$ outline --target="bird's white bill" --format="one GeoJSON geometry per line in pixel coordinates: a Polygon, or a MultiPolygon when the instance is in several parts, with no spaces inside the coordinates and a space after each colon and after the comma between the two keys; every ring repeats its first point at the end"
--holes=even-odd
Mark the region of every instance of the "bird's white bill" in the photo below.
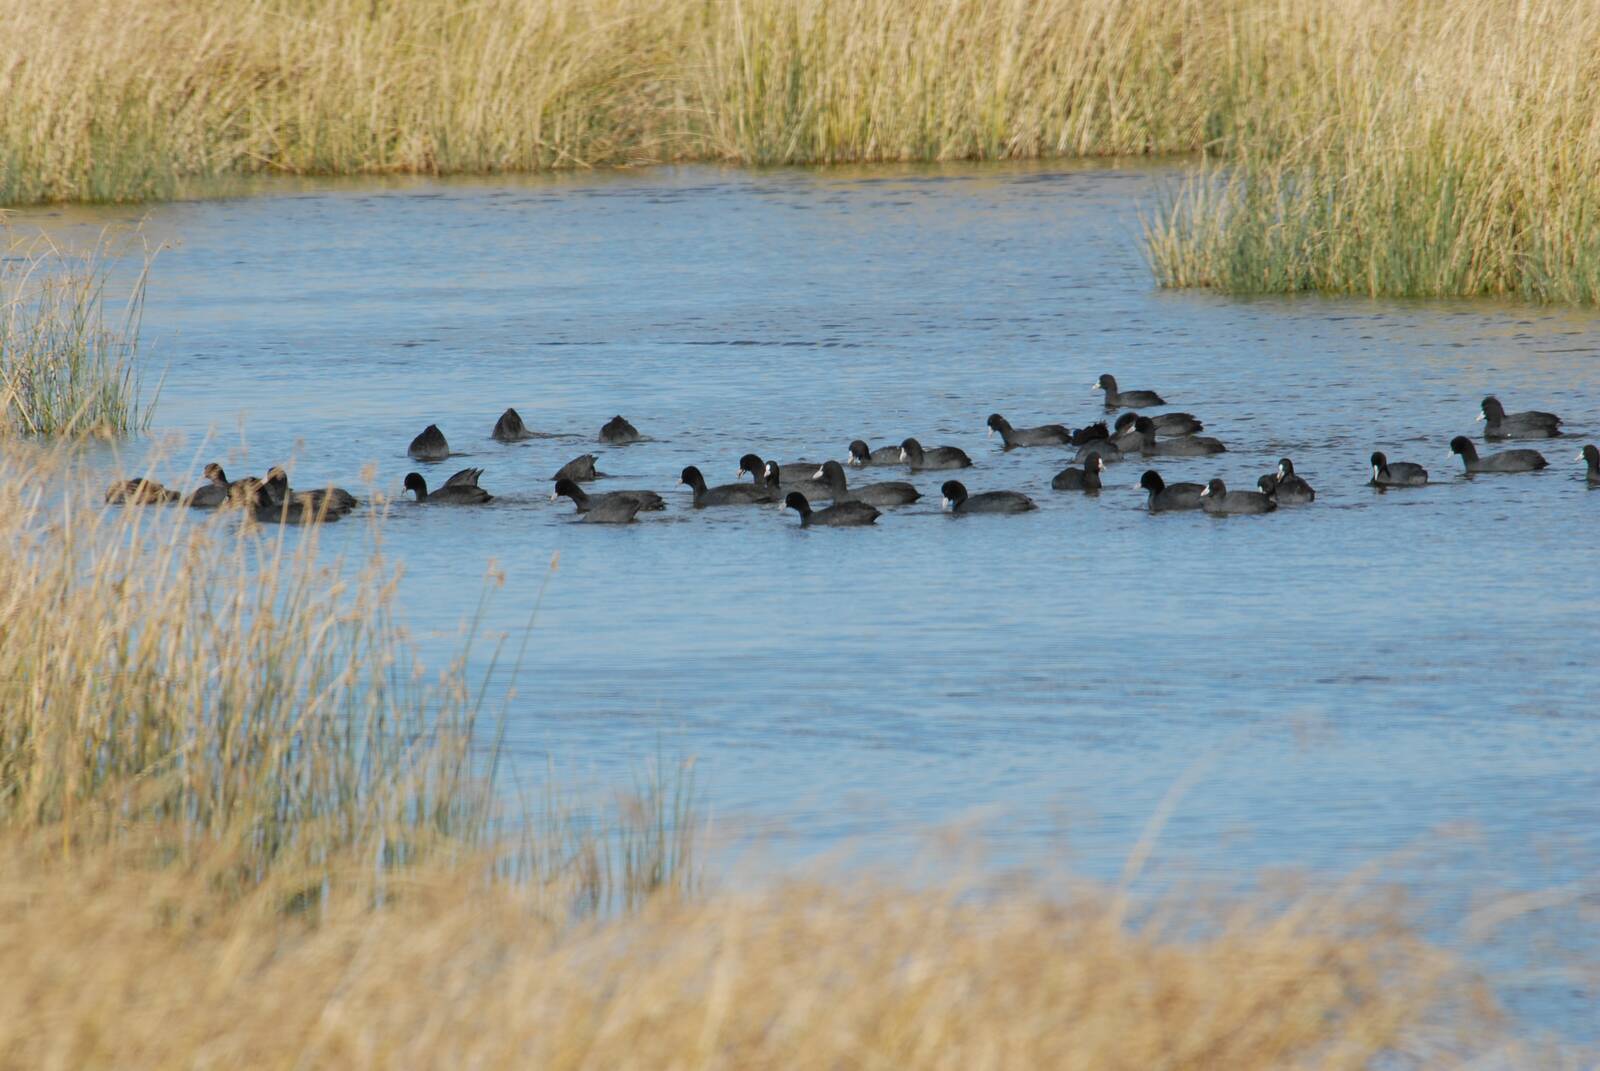
{"type": "Polygon", "coordinates": [[[903,463],[910,463],[910,457],[907,451],[903,447],[900,452],[900,461],[903,463]]]}
{"type": "Polygon", "coordinates": [[[986,434],[986,438],[992,438],[995,429],[991,426],[986,434]]]}
{"type": "Polygon", "coordinates": [[[556,492],[552,492],[549,497],[549,501],[555,502],[559,499],[560,495],[556,492]]]}
{"type": "Polygon", "coordinates": [[[954,507],[954,502],[947,497],[941,497],[941,506],[944,511],[952,511],[954,507]]]}
{"type": "Polygon", "coordinates": [[[1486,416],[1481,410],[1477,417],[1475,417],[1475,422],[1482,422],[1486,421],[1486,416]]]}
{"type": "Polygon", "coordinates": [[[1209,485],[1200,492],[1200,497],[1207,497],[1211,495],[1211,491],[1209,485]]]}

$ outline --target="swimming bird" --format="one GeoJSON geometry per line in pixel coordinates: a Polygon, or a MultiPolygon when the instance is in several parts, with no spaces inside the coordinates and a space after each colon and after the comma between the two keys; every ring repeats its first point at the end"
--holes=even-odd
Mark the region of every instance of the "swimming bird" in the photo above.
{"type": "Polygon", "coordinates": [[[303,498],[292,496],[281,501],[275,501],[264,482],[254,489],[249,505],[251,517],[258,522],[297,525],[338,521],[343,514],[312,503],[303,498]]]}
{"type": "Polygon", "coordinates": [[[898,481],[887,481],[849,488],[843,467],[837,461],[826,461],[817,471],[815,478],[827,487],[835,503],[863,502],[873,506],[894,506],[915,503],[921,495],[911,483],[898,481]]]}
{"type": "Polygon", "coordinates": [[[357,504],[356,498],[344,489],[330,485],[326,487],[309,490],[291,490],[288,485],[288,477],[283,467],[275,466],[268,471],[262,485],[272,505],[280,505],[292,499],[300,502],[313,511],[324,510],[342,515],[353,510],[357,504]]]}
{"type": "Polygon", "coordinates": [[[550,500],[555,501],[564,495],[572,500],[577,513],[584,513],[601,508],[612,502],[625,501],[631,504],[634,512],[643,511],[659,511],[665,509],[665,501],[659,494],[648,490],[621,490],[589,495],[574,481],[564,478],[556,481],[550,500]]]}
{"type": "Polygon", "coordinates": [[[802,527],[821,526],[860,526],[873,524],[881,514],[878,510],[868,503],[857,501],[838,502],[821,510],[813,511],[805,495],[799,492],[790,492],[784,501],[785,507],[799,512],[802,527]]]}
{"type": "Polygon", "coordinates": [[[1152,391],[1137,390],[1133,391],[1120,391],[1115,377],[1109,374],[1101,374],[1094,389],[1105,391],[1104,405],[1109,409],[1127,407],[1136,408],[1141,407],[1158,406],[1166,404],[1160,396],[1152,391]]]}
{"type": "Polygon", "coordinates": [[[1600,486],[1600,451],[1593,443],[1584,446],[1577,459],[1587,462],[1587,482],[1590,487],[1600,486]]]}
{"type": "Polygon", "coordinates": [[[1019,429],[1014,427],[998,412],[989,416],[986,422],[991,436],[997,431],[1002,437],[1004,451],[1027,447],[1070,444],[1073,432],[1059,424],[1053,424],[1019,429]]]}
{"type": "Polygon", "coordinates": [[[1085,426],[1072,432],[1071,445],[1080,446],[1099,441],[1104,441],[1110,438],[1111,433],[1104,421],[1098,421],[1085,426]]]}
{"type": "Polygon", "coordinates": [[[818,463],[798,461],[780,465],[776,462],[766,461],[751,452],[740,457],[737,477],[749,476],[758,484],[762,484],[767,474],[767,465],[773,466],[780,483],[788,489],[799,489],[809,492],[813,490],[822,491],[814,484],[814,475],[818,470],[818,463]]]}
{"type": "Polygon", "coordinates": [[[570,461],[566,464],[552,476],[552,480],[570,479],[576,482],[589,482],[607,475],[596,470],[596,455],[590,454],[583,454],[570,461]]]}
{"type": "Polygon", "coordinates": [[[1151,513],[1159,512],[1202,509],[1204,502],[1203,496],[1206,489],[1201,484],[1184,482],[1167,485],[1156,470],[1148,470],[1142,475],[1139,486],[1147,492],[1147,507],[1151,513]]]}
{"type": "Polygon", "coordinates": [[[901,444],[901,461],[909,466],[912,471],[937,470],[945,470],[971,467],[972,463],[969,457],[959,448],[943,446],[925,450],[915,438],[907,438],[901,444]]]}
{"type": "Polygon", "coordinates": [[[1529,449],[1517,449],[1505,451],[1480,458],[1472,441],[1464,436],[1455,436],[1450,445],[1451,453],[1458,455],[1463,459],[1465,473],[1517,473],[1534,471],[1548,467],[1548,462],[1539,452],[1529,449]]]}
{"type": "Polygon", "coordinates": [[[1091,451],[1085,461],[1082,468],[1069,467],[1056,474],[1051,485],[1054,490],[1071,490],[1096,493],[1102,489],[1101,474],[1105,467],[1100,455],[1090,447],[1091,451]]]}
{"type": "Polygon", "coordinates": [[[1138,452],[1146,456],[1206,456],[1227,451],[1225,445],[1215,438],[1193,435],[1163,439],[1157,437],[1154,422],[1149,418],[1141,416],[1135,419],[1134,430],[1139,437],[1138,452]]]}
{"type": "Polygon", "coordinates": [[[944,508],[953,514],[982,513],[1019,513],[1037,509],[1036,505],[1027,495],[1013,491],[994,491],[971,495],[960,481],[950,480],[943,483],[941,490],[944,508]]]}
{"type": "MultiPolygon", "coordinates": [[[[1148,417],[1154,426],[1156,435],[1160,437],[1176,437],[1193,435],[1204,429],[1203,423],[1188,413],[1166,413],[1148,417]]],[[[1141,414],[1132,411],[1121,414],[1116,420],[1113,434],[1114,438],[1126,435],[1138,435],[1134,424],[1141,414]]]]}
{"type": "Polygon", "coordinates": [[[492,495],[477,485],[483,470],[478,468],[469,468],[456,472],[437,490],[429,492],[423,477],[416,472],[408,473],[404,479],[404,489],[414,492],[418,503],[467,505],[487,503],[493,499],[492,495]]]}
{"type": "Polygon", "coordinates": [[[856,439],[849,444],[849,458],[846,463],[856,467],[883,465],[895,465],[901,463],[901,448],[897,446],[889,446],[872,449],[864,440],[856,439]]]}
{"type": "Polygon", "coordinates": [[[526,427],[521,417],[514,408],[507,408],[497,421],[491,433],[491,439],[502,442],[514,442],[532,438],[536,435],[526,427]]]}
{"type": "Polygon", "coordinates": [[[1210,481],[1201,493],[1201,507],[1206,513],[1216,515],[1259,514],[1274,511],[1278,504],[1269,496],[1258,491],[1228,491],[1223,479],[1215,478],[1210,481]]]}
{"type": "Polygon", "coordinates": [[[1371,456],[1372,477],[1371,484],[1380,487],[1422,486],[1428,484],[1428,471],[1420,465],[1408,462],[1389,462],[1385,454],[1381,452],[1374,452],[1371,456]]]}
{"type": "Polygon", "coordinates": [[[1125,460],[1126,455],[1112,438],[1104,441],[1091,442],[1080,447],[1074,457],[1074,463],[1079,464],[1085,464],[1091,455],[1098,455],[1104,464],[1116,463],[1125,460]]]}
{"type": "Polygon", "coordinates": [[[415,460],[424,461],[436,461],[446,459],[450,452],[446,439],[436,424],[430,424],[414,438],[408,449],[408,455],[415,460]]]}
{"type": "Polygon", "coordinates": [[[1485,422],[1484,436],[1486,440],[1529,439],[1558,437],[1561,420],[1557,415],[1548,412],[1530,411],[1508,414],[1498,399],[1491,395],[1483,399],[1477,420],[1485,422]]]}
{"type": "Polygon", "coordinates": [[[160,482],[139,478],[117,481],[106,490],[105,499],[106,503],[123,504],[165,504],[180,501],[183,496],[178,491],[166,489],[160,482]]]}
{"type": "Polygon", "coordinates": [[[220,464],[214,462],[205,464],[203,473],[208,482],[190,494],[185,501],[191,508],[210,509],[218,508],[228,502],[232,483],[227,478],[220,464]]]}
{"type": "Polygon", "coordinates": [[[1282,458],[1279,463],[1277,470],[1262,477],[1258,482],[1261,491],[1273,497],[1281,505],[1307,504],[1315,500],[1315,491],[1308,482],[1295,473],[1292,461],[1288,458],[1282,458]]]}
{"type": "Polygon", "coordinates": [[[603,426],[599,434],[599,442],[621,445],[636,442],[642,438],[636,428],[621,415],[616,415],[603,426]]]}
{"type": "Polygon", "coordinates": [[[694,466],[688,466],[682,470],[679,482],[690,487],[693,492],[693,506],[698,509],[713,506],[750,505],[774,501],[773,494],[764,483],[737,483],[708,488],[700,470],[694,466]]]}

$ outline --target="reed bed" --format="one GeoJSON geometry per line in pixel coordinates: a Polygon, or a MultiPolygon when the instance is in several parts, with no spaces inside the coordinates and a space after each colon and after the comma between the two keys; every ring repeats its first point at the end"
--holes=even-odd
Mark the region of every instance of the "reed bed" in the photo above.
{"type": "Polygon", "coordinates": [[[106,294],[113,268],[129,263],[126,243],[104,237],[84,250],[67,251],[43,237],[0,244],[0,435],[54,436],[117,435],[145,429],[153,409],[143,403],[138,350],[140,324],[150,259],[148,252],[119,312],[106,294]]]}
{"type": "Polygon", "coordinates": [[[669,769],[645,778],[606,822],[553,803],[538,822],[502,812],[493,724],[463,655],[437,672],[422,671],[393,609],[401,571],[350,518],[333,531],[363,550],[348,560],[321,544],[334,536],[165,505],[105,507],[71,457],[19,443],[0,463],[0,831],[0,1067],[803,1067],[1366,1068],[1383,1059],[1444,1068],[1499,1044],[1492,1005],[1455,959],[1415,937],[1403,905],[1362,885],[1136,907],[1117,891],[1064,883],[940,879],[913,886],[860,876],[820,882],[760,877],[726,889],[703,884],[696,858],[693,782],[669,769]]]}
{"type": "Polygon", "coordinates": [[[384,558],[375,525],[355,562],[321,551],[318,530],[255,524],[232,512],[205,514],[178,505],[106,507],[83,488],[87,475],[62,454],[17,445],[0,462],[0,837],[54,846],[66,854],[107,852],[179,869],[203,864],[214,893],[246,897],[267,886],[282,903],[313,906],[345,882],[370,899],[412,869],[447,861],[548,891],[552,913],[610,911],[691,879],[692,786],[669,771],[644,781],[632,802],[609,825],[556,806],[507,817],[496,784],[495,724],[483,725],[483,695],[465,676],[472,635],[454,663],[426,674],[392,612],[400,571],[384,558]]]}
{"type": "Polygon", "coordinates": [[[52,4],[0,1],[0,203],[158,199],[178,194],[185,180],[238,174],[479,173],[697,160],[768,164],[1190,151],[1205,143],[1219,106],[1269,42],[1239,28],[1229,13],[1259,7],[1259,0],[938,0],[477,0],[230,0],[201,6],[184,0],[63,0],[52,4]]]}
{"type": "Polygon", "coordinates": [[[1149,247],[1157,277],[1168,286],[1215,286],[1235,292],[1315,291],[1412,297],[1499,296],[1527,301],[1590,305],[1600,301],[1600,7],[1577,0],[1408,0],[1381,4],[1358,0],[1320,0],[1302,8],[1306,31],[1298,54],[1283,58],[1296,82],[1280,106],[1252,110],[1217,147],[1219,160],[1175,195],[1150,224],[1149,247]]]}
{"type": "Polygon", "coordinates": [[[339,899],[312,924],[248,901],[219,910],[197,874],[169,869],[152,882],[95,855],[72,867],[41,867],[14,849],[0,858],[0,1067],[523,1068],[909,1068],[1256,1069],[1468,1066],[1467,1055],[1485,1051],[1491,1017],[1450,959],[1416,941],[1391,918],[1347,898],[1306,896],[1273,910],[1234,909],[1197,937],[1123,925],[1105,896],[1041,896],[1036,889],[932,891],[866,882],[778,885],[759,891],[651,901],[640,913],[577,929],[552,927],[514,886],[487,887],[457,868],[420,869],[381,908],[339,899]],[[1436,1019],[1447,1012],[1471,1026],[1442,1030],[1436,1019]]]}
{"type": "Polygon", "coordinates": [[[937,0],[316,0],[127,0],[0,1],[0,203],[158,199],[182,194],[192,181],[248,174],[484,173],[697,160],[782,164],[1205,152],[1217,164],[1153,217],[1148,248],[1161,283],[1263,292],[1301,290],[1404,295],[1504,295],[1528,300],[1593,303],[1600,292],[1600,230],[1595,227],[1600,152],[1600,9],[1582,0],[937,0]]]}

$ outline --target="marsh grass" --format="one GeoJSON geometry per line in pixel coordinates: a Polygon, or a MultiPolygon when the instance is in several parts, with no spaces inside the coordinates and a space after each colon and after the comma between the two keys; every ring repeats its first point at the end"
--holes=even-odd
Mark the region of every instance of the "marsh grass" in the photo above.
{"type": "Polygon", "coordinates": [[[706,160],[763,165],[1203,152],[1227,171],[1207,171],[1151,223],[1149,254],[1163,284],[1261,292],[1301,290],[1403,295],[1488,295],[1588,304],[1600,299],[1600,9],[1584,0],[932,0],[568,0],[233,0],[203,6],[177,0],[0,0],[0,203],[171,198],[198,181],[248,174],[484,173],[706,160]]]}
{"type": "Polygon", "coordinates": [[[508,814],[496,786],[495,725],[484,725],[484,692],[466,676],[473,634],[453,663],[429,674],[422,669],[392,610],[401,571],[384,557],[375,524],[355,561],[323,551],[318,530],[246,523],[236,513],[205,514],[180,506],[104,507],[81,469],[61,454],[19,445],[0,464],[0,714],[0,834],[56,844],[65,853],[137,850],[172,867],[204,860],[220,895],[246,896],[270,884],[284,900],[325,895],[334,885],[355,880],[368,896],[398,875],[444,860],[495,859],[484,871],[549,891],[553,911],[602,911],[631,904],[689,878],[692,791],[666,766],[609,820],[578,821],[568,812],[508,814]],[[650,874],[635,873],[638,856],[662,861],[650,874]],[[656,814],[657,805],[674,807],[671,821],[656,814]]]}
{"type": "Polygon", "coordinates": [[[1280,58],[1295,73],[1294,88],[1275,105],[1245,113],[1215,147],[1217,159],[1154,215],[1147,234],[1152,264],[1164,285],[1217,287],[1236,292],[1316,291],[1389,296],[1485,296],[1586,305],[1600,301],[1600,7],[1575,0],[1411,0],[1382,4],[1353,0],[1316,0],[1298,7],[1305,26],[1299,47],[1280,58]]]}
{"type": "MultiPolygon", "coordinates": [[[[661,760],[613,810],[582,812],[545,785],[536,822],[496,783],[498,730],[465,654],[438,671],[423,671],[393,611],[401,572],[355,517],[322,534],[164,506],[104,507],[63,452],[19,445],[0,461],[0,834],[0,1067],[794,1067],[1369,1068],[1381,1062],[1446,1067],[1500,1043],[1492,1005],[1454,958],[1417,938],[1405,905],[1356,878],[1341,885],[1134,905],[1122,891],[1021,879],[880,880],[867,875],[815,882],[755,875],[733,887],[700,882],[691,772],[661,760]],[[344,560],[325,543],[337,537],[361,551],[344,560]]],[[[523,637],[511,636],[489,661],[518,670],[523,637]]]]}
{"type": "Polygon", "coordinates": [[[84,250],[68,251],[43,238],[10,241],[0,252],[0,436],[64,437],[125,434],[146,428],[154,405],[141,403],[139,336],[150,257],[147,250],[119,311],[107,292],[113,269],[131,262],[127,244],[104,236],[84,250]]]}
{"type": "Polygon", "coordinates": [[[174,197],[188,180],[238,174],[483,173],[692,160],[777,164],[1189,151],[1203,144],[1217,108],[1252,61],[1225,14],[1251,1],[1139,0],[562,0],[231,0],[200,6],[178,0],[64,0],[51,4],[0,0],[0,171],[0,203],[174,197]]]}
{"type": "Polygon", "coordinates": [[[0,845],[0,1066],[145,1067],[822,1068],[1093,1068],[1366,1069],[1376,1066],[1461,1067],[1492,1044],[1494,1013],[1452,959],[1414,938],[1399,913],[1365,896],[1332,893],[1164,916],[1132,927],[1118,921],[1107,894],[955,883],[933,890],[870,880],[770,883],[752,891],[653,899],[637,912],[579,928],[555,925],[524,885],[483,883],[471,865],[418,865],[379,906],[335,894],[314,922],[253,898],[222,902],[210,892],[204,860],[154,874],[105,851],[46,865],[25,845],[0,845]]]}

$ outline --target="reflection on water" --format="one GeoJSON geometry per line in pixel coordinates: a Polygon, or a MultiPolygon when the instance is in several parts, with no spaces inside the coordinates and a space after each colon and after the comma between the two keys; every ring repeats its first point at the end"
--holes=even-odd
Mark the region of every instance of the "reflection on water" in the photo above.
{"type": "MultiPolygon", "coordinates": [[[[1482,304],[1224,298],[1154,291],[1138,248],[1139,203],[1165,180],[1159,171],[1030,167],[755,173],[694,169],[482,183],[300,186],[290,194],[155,208],[147,230],[172,244],[153,275],[145,335],[168,369],[156,425],[182,434],[179,456],[249,471],[293,455],[303,482],[332,477],[351,487],[367,462],[397,492],[411,436],[436,421],[462,456],[426,469],[431,481],[471,463],[500,501],[476,513],[402,509],[387,526],[388,551],[405,562],[406,613],[431,649],[453,645],[493,561],[512,578],[490,610],[494,628],[519,627],[556,551],[561,555],[512,709],[511,750],[541,773],[547,759],[576,781],[610,785],[655,753],[695,755],[704,798],[787,852],[853,841],[871,851],[902,851],[913,831],[983,811],[1005,863],[1070,855],[1077,868],[1112,877],[1165,791],[1205,762],[1160,841],[1166,872],[1226,879],[1277,863],[1341,869],[1426,843],[1455,899],[1593,874],[1600,842],[1594,556],[1600,495],[1583,485],[1577,438],[1543,446],[1553,468],[1537,475],[1464,480],[1446,448],[1492,390],[1512,408],[1554,409],[1585,439],[1600,434],[1600,320],[1584,313],[1482,304]],[[1137,461],[1111,467],[1099,499],[1050,491],[1063,450],[1000,451],[983,420],[1080,425],[1102,415],[1090,386],[1103,370],[1201,416],[1230,453],[1161,463],[1168,481],[1222,477],[1245,488],[1286,454],[1319,491],[1315,506],[1232,520],[1142,513],[1137,461]],[[1044,507],[1029,516],[951,519],[937,512],[939,473],[914,478],[926,497],[868,530],[799,530],[794,514],[767,510],[690,511],[677,472],[698,463],[713,483],[732,480],[739,455],[841,459],[852,437],[884,444],[910,434],[972,453],[969,488],[1026,490],[1044,507]],[[623,485],[667,493],[671,508],[623,530],[584,526],[546,498],[555,468],[587,450],[623,485]],[[1371,450],[1427,465],[1437,485],[1379,496],[1364,485],[1371,450]],[[548,437],[503,447],[487,434],[507,404],[548,437]],[[617,449],[591,441],[620,412],[656,441],[617,449]],[[1434,842],[1440,828],[1472,829],[1472,839],[1434,842]]],[[[1552,1021],[1582,1022],[1581,1001],[1557,983],[1524,998],[1552,1021]]],[[[134,215],[123,209],[29,215],[58,230],[134,215]]],[[[341,525],[331,542],[360,540],[360,525],[341,525]]]]}

